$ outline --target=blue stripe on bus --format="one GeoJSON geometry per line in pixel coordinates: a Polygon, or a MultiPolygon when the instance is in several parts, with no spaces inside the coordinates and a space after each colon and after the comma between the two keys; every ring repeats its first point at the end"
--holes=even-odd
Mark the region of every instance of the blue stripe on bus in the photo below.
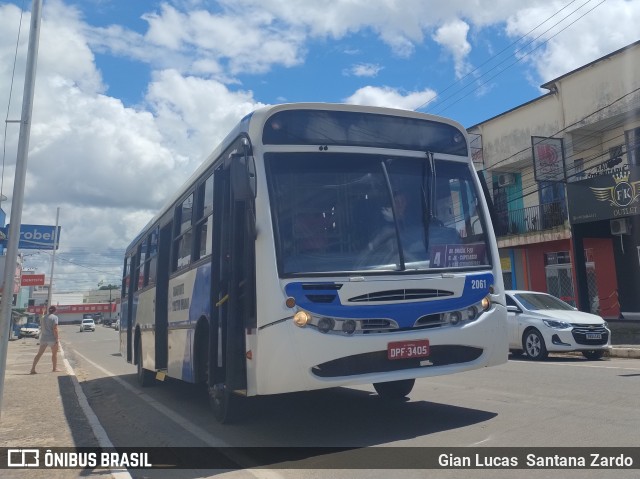
{"type": "Polygon", "coordinates": [[[197,322],[201,317],[210,318],[211,292],[211,263],[206,263],[198,268],[197,270],[189,311],[189,321],[193,323],[197,322]]]}
{"type": "Polygon", "coordinates": [[[288,296],[295,298],[297,306],[313,314],[317,315],[337,318],[360,319],[394,319],[400,327],[412,327],[416,320],[425,315],[464,309],[479,302],[489,294],[489,286],[493,284],[493,276],[490,272],[485,274],[471,275],[466,276],[463,292],[461,297],[402,303],[398,302],[391,304],[374,304],[351,306],[346,306],[341,303],[337,292],[327,290],[327,286],[337,284],[325,282],[314,283],[307,281],[290,283],[286,285],[285,290],[288,296]],[[327,296],[335,294],[335,299],[331,302],[325,302],[319,303],[311,301],[307,296],[315,293],[327,296]],[[314,284],[318,285],[318,290],[314,290],[309,287],[314,284]]]}
{"type": "MultiPolygon", "coordinates": [[[[189,382],[195,382],[194,369],[194,347],[196,338],[195,333],[195,329],[197,322],[201,317],[205,317],[209,323],[210,317],[211,293],[211,264],[207,263],[197,268],[189,307],[188,322],[190,329],[186,332],[187,336],[183,359],[182,376],[182,380],[189,382]]],[[[172,323],[173,327],[181,323],[172,323]]]]}

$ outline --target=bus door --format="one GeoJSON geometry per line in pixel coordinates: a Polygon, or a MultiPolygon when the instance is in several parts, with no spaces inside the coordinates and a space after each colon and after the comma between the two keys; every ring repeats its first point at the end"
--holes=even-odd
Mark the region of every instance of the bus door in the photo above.
{"type": "Polygon", "coordinates": [[[121,296],[122,297],[120,315],[120,328],[118,332],[120,337],[120,353],[125,356],[128,363],[133,363],[132,332],[133,298],[133,287],[131,279],[134,255],[125,256],[124,275],[121,296]]]}
{"type": "Polygon", "coordinates": [[[155,370],[166,370],[168,366],[168,289],[170,270],[170,257],[173,223],[171,222],[160,230],[158,249],[157,276],[155,307],[155,370]]]}
{"type": "Polygon", "coordinates": [[[212,285],[212,324],[209,341],[209,365],[209,391],[210,401],[216,418],[223,423],[230,420],[238,402],[238,397],[247,393],[245,330],[255,328],[255,237],[254,188],[250,185],[249,178],[253,169],[246,166],[254,161],[242,147],[242,154],[232,153],[214,173],[214,206],[212,285]]]}

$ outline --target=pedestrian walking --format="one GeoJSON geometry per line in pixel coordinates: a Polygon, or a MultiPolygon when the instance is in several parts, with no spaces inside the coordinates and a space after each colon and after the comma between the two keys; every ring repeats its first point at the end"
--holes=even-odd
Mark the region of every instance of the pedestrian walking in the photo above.
{"type": "Polygon", "coordinates": [[[36,366],[47,347],[50,347],[52,352],[52,372],[58,372],[62,371],[57,368],[57,354],[59,347],[59,341],[58,324],[59,318],[55,315],[56,309],[55,305],[48,308],[49,315],[45,317],[41,325],[40,342],[40,348],[34,359],[30,374],[36,374],[36,366]]]}

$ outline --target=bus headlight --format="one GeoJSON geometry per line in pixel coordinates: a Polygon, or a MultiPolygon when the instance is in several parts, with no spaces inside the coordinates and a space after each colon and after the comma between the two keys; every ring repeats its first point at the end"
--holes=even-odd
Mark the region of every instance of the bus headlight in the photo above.
{"type": "Polygon", "coordinates": [[[466,319],[470,321],[472,321],[476,319],[478,315],[478,308],[474,305],[473,305],[466,309],[467,316],[466,319]]]}
{"type": "Polygon", "coordinates": [[[323,317],[318,321],[318,325],[317,326],[319,331],[323,333],[327,333],[333,329],[335,325],[335,321],[331,318],[323,317]]]}
{"type": "Polygon", "coordinates": [[[311,320],[311,316],[308,312],[304,311],[298,311],[293,317],[293,321],[297,326],[302,327],[306,326],[311,320]]]}
{"type": "Polygon", "coordinates": [[[350,320],[343,321],[342,327],[342,331],[347,334],[353,334],[355,331],[357,326],[355,321],[350,319],[350,320]]]}
{"type": "Polygon", "coordinates": [[[457,326],[466,322],[471,322],[477,320],[484,312],[489,310],[491,306],[491,302],[489,296],[483,298],[480,302],[472,305],[462,310],[442,313],[441,317],[443,322],[448,323],[453,326],[457,326]]]}
{"type": "Polygon", "coordinates": [[[461,315],[460,311],[455,311],[450,313],[449,314],[449,321],[451,324],[455,326],[455,325],[459,324],[462,319],[462,315],[461,315]]]}
{"type": "Polygon", "coordinates": [[[480,304],[483,311],[487,311],[491,306],[491,301],[490,296],[487,296],[482,299],[480,304]]]}

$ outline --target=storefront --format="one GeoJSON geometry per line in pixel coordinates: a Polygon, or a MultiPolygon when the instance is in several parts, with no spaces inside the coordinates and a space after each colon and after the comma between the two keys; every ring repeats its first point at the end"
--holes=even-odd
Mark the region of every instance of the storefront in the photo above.
{"type": "Polygon", "coordinates": [[[603,315],[612,317],[616,307],[620,316],[626,319],[640,319],[640,295],[637,288],[640,283],[640,167],[624,165],[619,171],[567,184],[567,189],[572,237],[573,262],[576,266],[575,276],[578,302],[583,310],[587,310],[584,306],[592,295],[590,290],[592,281],[590,277],[591,264],[595,264],[596,272],[599,267],[607,269],[612,277],[603,283],[596,281],[600,309],[608,308],[610,312],[603,311],[603,315]]]}

